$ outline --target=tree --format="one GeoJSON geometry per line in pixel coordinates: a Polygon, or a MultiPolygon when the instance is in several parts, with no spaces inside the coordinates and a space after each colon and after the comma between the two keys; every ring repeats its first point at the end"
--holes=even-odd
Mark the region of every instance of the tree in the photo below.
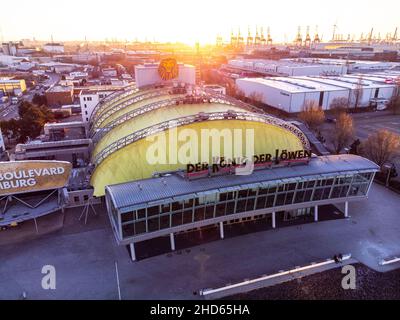
{"type": "Polygon", "coordinates": [[[392,159],[399,150],[400,146],[400,136],[392,132],[385,129],[382,129],[377,132],[369,136],[366,141],[363,142],[361,146],[361,151],[364,156],[373,161],[381,167],[386,163],[392,159]]]}
{"type": "Polygon", "coordinates": [[[252,92],[248,97],[251,103],[258,107],[262,106],[263,102],[263,97],[262,93],[252,92]]]}
{"type": "Polygon", "coordinates": [[[14,119],[11,119],[7,121],[2,121],[1,120],[0,125],[3,135],[7,137],[8,138],[18,138],[19,136],[19,132],[20,130],[18,120],[14,119]]]}
{"type": "Polygon", "coordinates": [[[392,110],[394,114],[400,114],[400,96],[393,96],[391,100],[389,106],[392,110]]]}
{"type": "Polygon", "coordinates": [[[333,130],[331,133],[331,141],[333,145],[335,150],[334,150],[337,155],[350,143],[354,136],[354,132],[353,123],[352,117],[344,112],[341,112],[338,117],[333,130]]]}
{"type": "Polygon", "coordinates": [[[40,135],[42,129],[45,123],[49,122],[54,121],[54,116],[52,112],[45,106],[37,106],[25,100],[19,107],[18,113],[19,111],[20,120],[12,119],[8,121],[3,121],[0,123],[2,130],[7,133],[8,136],[15,138],[20,142],[24,143],[29,138],[33,139],[40,135]]]}
{"type": "Polygon", "coordinates": [[[359,105],[363,95],[363,77],[360,77],[356,85],[356,88],[352,90],[353,99],[354,103],[354,108],[357,109],[359,105]]]}
{"type": "Polygon", "coordinates": [[[227,94],[239,100],[245,100],[245,94],[242,90],[237,87],[237,85],[227,85],[227,94]]]}
{"type": "Polygon", "coordinates": [[[300,112],[299,117],[302,121],[306,123],[311,129],[315,130],[324,122],[325,118],[325,114],[322,108],[320,108],[316,102],[312,100],[306,100],[303,106],[303,110],[300,112]]]}
{"type": "MultiPolygon", "coordinates": [[[[390,101],[389,106],[392,110],[394,114],[400,114],[400,84],[396,82],[396,86],[394,90],[393,95],[390,101]]],[[[400,80],[398,80],[399,81],[400,83],[400,80]]]]}
{"type": "Polygon", "coordinates": [[[27,138],[35,138],[40,135],[42,129],[45,123],[49,122],[54,121],[54,114],[45,106],[37,106],[25,101],[19,106],[19,113],[20,117],[19,122],[20,131],[19,138],[20,141],[26,141],[27,138]]]}
{"type": "Polygon", "coordinates": [[[339,97],[333,99],[330,105],[330,109],[336,117],[337,116],[342,112],[344,112],[348,109],[349,105],[349,101],[348,98],[343,97],[339,97]]]}

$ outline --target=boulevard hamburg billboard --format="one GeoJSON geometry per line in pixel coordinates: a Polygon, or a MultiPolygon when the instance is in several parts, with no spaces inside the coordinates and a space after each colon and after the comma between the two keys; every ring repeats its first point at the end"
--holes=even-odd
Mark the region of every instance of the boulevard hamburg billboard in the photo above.
{"type": "Polygon", "coordinates": [[[71,163],[62,161],[13,161],[11,162],[0,162],[0,196],[53,189],[62,188],[67,184],[72,167],[71,163]]]}

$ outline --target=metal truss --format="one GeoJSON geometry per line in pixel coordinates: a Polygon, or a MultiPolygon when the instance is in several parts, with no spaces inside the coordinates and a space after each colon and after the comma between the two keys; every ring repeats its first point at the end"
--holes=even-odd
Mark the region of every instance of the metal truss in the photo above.
{"type": "MultiPolygon", "coordinates": [[[[129,99],[122,101],[119,103],[111,105],[104,109],[92,118],[91,126],[90,131],[90,136],[93,138],[97,130],[101,129],[101,127],[105,120],[113,114],[120,110],[121,110],[137,102],[168,94],[169,90],[157,90],[159,91],[145,92],[140,95],[135,96],[129,99]]],[[[133,94],[132,91],[129,95],[133,94]]],[[[121,100],[123,99],[118,99],[121,100]]]]}
{"type": "MultiPolygon", "coordinates": [[[[145,113],[161,108],[175,105],[182,101],[182,97],[177,98],[177,97],[160,101],[157,101],[131,111],[122,115],[106,125],[105,127],[101,127],[101,125],[108,116],[113,113],[124,108],[129,105],[138,101],[167,94],[168,90],[158,91],[144,94],[116,105],[112,108],[99,119],[101,122],[93,127],[94,132],[91,132],[91,136],[94,144],[98,143],[101,139],[105,135],[114,128],[123,123],[145,113]]],[[[262,110],[238,100],[215,92],[211,90],[204,90],[201,94],[195,97],[207,100],[211,103],[215,103],[229,105],[242,108],[249,111],[259,113],[263,113],[262,110]]]]}
{"type": "Polygon", "coordinates": [[[94,123],[94,121],[98,116],[100,114],[106,110],[115,103],[116,103],[133,94],[139,91],[137,88],[128,87],[130,88],[122,91],[117,91],[112,93],[106,97],[101,100],[95,107],[92,113],[90,121],[92,128],[92,123],[94,123]]]}
{"type": "Polygon", "coordinates": [[[119,150],[139,140],[158,133],[174,128],[198,122],[225,120],[240,120],[257,122],[277,126],[289,131],[296,135],[302,143],[304,149],[310,150],[310,145],[308,140],[302,131],[295,126],[280,119],[269,115],[246,112],[238,112],[229,110],[225,112],[207,113],[199,113],[194,115],[183,117],[168,121],[163,122],[156,125],[139,130],[128,135],[112,143],[100,151],[93,159],[93,163],[96,167],[109,156],[119,150]]]}

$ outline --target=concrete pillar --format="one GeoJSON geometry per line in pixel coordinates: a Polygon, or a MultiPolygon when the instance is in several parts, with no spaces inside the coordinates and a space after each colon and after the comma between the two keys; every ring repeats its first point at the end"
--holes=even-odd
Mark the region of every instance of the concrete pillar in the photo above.
{"type": "Polygon", "coordinates": [[[134,243],[130,243],[130,247],[131,257],[132,261],[136,261],[136,259],[135,248],[134,243]]]}
{"type": "Polygon", "coordinates": [[[220,238],[223,239],[224,239],[224,231],[223,222],[221,222],[219,223],[220,233],[220,238]]]}
{"type": "Polygon", "coordinates": [[[314,208],[314,221],[317,222],[318,222],[318,208],[317,204],[314,208]]]}
{"type": "Polygon", "coordinates": [[[348,216],[348,201],[346,201],[345,204],[345,211],[344,209],[345,213],[345,218],[348,218],[349,214],[348,216]]]}
{"type": "Polygon", "coordinates": [[[272,228],[274,228],[275,230],[276,226],[276,213],[274,212],[272,212],[272,228]]]}
{"type": "Polygon", "coordinates": [[[170,233],[170,240],[171,250],[174,251],[175,251],[175,245],[174,234],[172,233],[170,233]]]}

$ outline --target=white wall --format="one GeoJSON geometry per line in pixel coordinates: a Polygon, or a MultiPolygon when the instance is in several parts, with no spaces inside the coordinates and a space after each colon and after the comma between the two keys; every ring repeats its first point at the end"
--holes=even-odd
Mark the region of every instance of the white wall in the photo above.
{"type": "Polygon", "coordinates": [[[46,46],[46,44],[43,48],[43,49],[45,52],[60,53],[64,53],[64,46],[54,46],[50,45],[46,46]]]}
{"type": "Polygon", "coordinates": [[[100,92],[86,93],[81,93],[79,97],[80,98],[80,102],[82,118],[83,122],[89,122],[92,113],[97,104],[103,99],[115,91],[98,91],[100,92]]]}
{"type": "MultiPolygon", "coordinates": [[[[301,112],[305,101],[307,100],[314,101],[319,105],[320,91],[314,92],[306,92],[292,93],[281,90],[274,87],[260,83],[244,80],[246,79],[237,79],[236,83],[239,89],[242,90],[247,98],[253,93],[262,94],[262,102],[271,106],[289,113],[301,112]]],[[[343,97],[347,99],[349,96],[349,89],[341,89],[343,90],[325,91],[322,104],[322,108],[325,110],[329,109],[333,99],[343,97]]]]}
{"type": "Polygon", "coordinates": [[[246,97],[248,97],[253,93],[262,94],[262,102],[269,105],[282,110],[289,112],[290,104],[291,94],[282,90],[259,83],[245,80],[247,79],[237,79],[236,84],[239,90],[243,91],[246,97]]]}
{"type": "Polygon", "coordinates": [[[90,118],[91,115],[96,105],[98,104],[99,100],[99,96],[96,92],[96,94],[81,94],[80,97],[80,104],[81,108],[82,120],[84,123],[89,122],[90,118]]]}

